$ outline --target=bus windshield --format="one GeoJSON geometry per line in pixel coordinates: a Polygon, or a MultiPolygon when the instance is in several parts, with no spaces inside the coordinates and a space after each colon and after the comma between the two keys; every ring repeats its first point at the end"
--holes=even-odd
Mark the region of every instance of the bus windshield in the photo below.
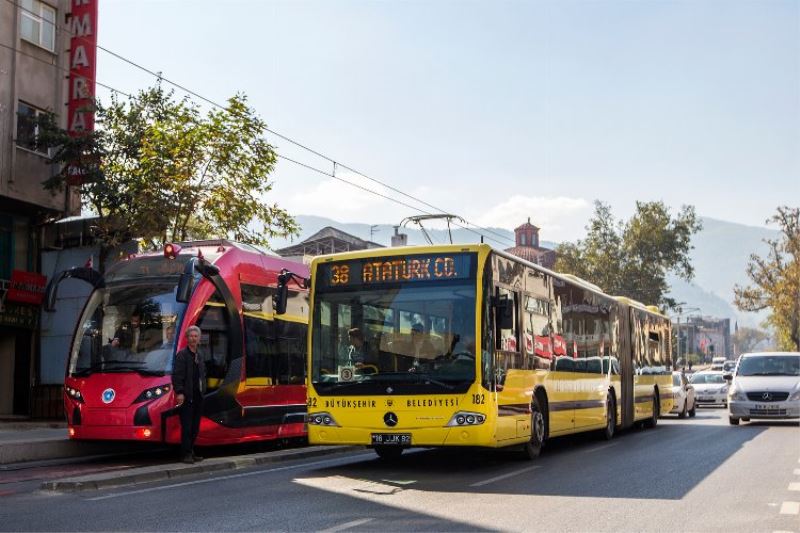
{"type": "Polygon", "coordinates": [[[442,280],[427,283],[405,282],[393,283],[374,290],[316,291],[312,344],[311,382],[319,393],[348,394],[423,393],[428,392],[445,393],[465,390],[475,379],[475,303],[476,292],[474,280],[442,280]]]}
{"type": "Polygon", "coordinates": [[[177,327],[186,305],[176,301],[175,295],[177,280],[163,280],[140,284],[114,285],[96,290],[92,294],[84,312],[73,345],[68,370],[70,376],[85,376],[98,372],[135,372],[151,375],[163,375],[171,371],[177,327]]]}

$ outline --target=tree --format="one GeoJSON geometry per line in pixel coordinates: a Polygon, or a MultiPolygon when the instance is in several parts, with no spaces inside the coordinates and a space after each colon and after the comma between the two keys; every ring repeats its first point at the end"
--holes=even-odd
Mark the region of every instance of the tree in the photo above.
{"type": "Polygon", "coordinates": [[[746,353],[754,350],[761,342],[769,340],[769,335],[765,332],[759,329],[746,327],[738,327],[732,338],[738,353],[746,353]]]}
{"type": "Polygon", "coordinates": [[[668,207],[662,202],[636,202],[636,214],[626,222],[616,220],[607,204],[596,200],[594,213],[587,226],[587,235],[585,239],[560,245],[557,249],[556,270],[576,275],[600,286],[605,291],[611,294],[629,297],[647,304],[671,307],[676,305],[674,300],[666,296],[669,288],[666,278],[671,271],[683,279],[690,280],[694,274],[689,255],[692,235],[702,228],[692,206],[684,206],[676,216],[672,216],[668,207]]]}
{"type": "Polygon", "coordinates": [[[766,322],[775,329],[778,347],[782,349],[800,351],[800,209],[784,206],[777,208],[777,212],[766,223],[778,223],[781,235],[777,238],[764,240],[770,246],[767,258],[752,254],[745,270],[753,285],[742,287],[738,285],[734,286],[735,302],[739,309],[747,311],[771,310],[766,322]]]}
{"type": "Polygon", "coordinates": [[[54,191],[74,182],[77,175],[84,208],[99,216],[95,235],[106,250],[130,238],[138,238],[153,247],[172,241],[207,238],[230,238],[251,244],[268,245],[270,237],[297,234],[297,224],[285,210],[265,202],[265,195],[273,188],[270,178],[277,156],[265,139],[266,125],[247,104],[245,95],[236,95],[228,100],[226,109],[203,112],[187,98],[176,99],[173,92],[166,92],[157,84],[124,101],[114,94],[108,106],[96,103],[97,131],[74,138],[56,126],[52,115],[40,123],[40,143],[56,148],[52,161],[60,165],[60,171],[44,183],[46,187],[54,191]]]}

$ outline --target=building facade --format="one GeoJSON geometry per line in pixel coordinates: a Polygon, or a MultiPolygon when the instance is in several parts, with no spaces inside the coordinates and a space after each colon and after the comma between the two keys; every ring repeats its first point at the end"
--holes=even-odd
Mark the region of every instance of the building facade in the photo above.
{"type": "Polygon", "coordinates": [[[551,270],[554,266],[556,261],[556,255],[555,251],[550,249],[541,247],[539,239],[539,228],[533,225],[528,217],[528,221],[515,229],[515,246],[504,250],[523,259],[543,266],[551,270]]]}
{"type": "MultiPolygon", "coordinates": [[[[75,37],[68,24],[72,5],[70,0],[18,0],[14,2],[0,2],[0,416],[30,416],[38,373],[37,367],[39,310],[48,273],[42,272],[41,256],[42,238],[45,225],[64,216],[80,214],[80,196],[73,186],[55,193],[45,190],[42,183],[54,173],[47,151],[38,144],[36,118],[44,113],[55,112],[61,128],[67,128],[67,108],[70,92],[71,40],[75,37]]],[[[77,31],[92,32],[92,28],[78,24],[77,31]]],[[[88,0],[71,0],[84,5],[88,0]]]]}
{"type": "Polygon", "coordinates": [[[309,262],[311,258],[321,255],[343,252],[384,247],[379,244],[371,241],[365,240],[328,225],[298,244],[283,248],[275,251],[278,255],[291,260],[303,262],[309,262]]]}
{"type": "Polygon", "coordinates": [[[690,316],[685,323],[681,324],[678,331],[681,353],[694,353],[700,355],[704,360],[709,361],[714,357],[733,357],[730,318],[723,319],[708,317],[690,316]]]}

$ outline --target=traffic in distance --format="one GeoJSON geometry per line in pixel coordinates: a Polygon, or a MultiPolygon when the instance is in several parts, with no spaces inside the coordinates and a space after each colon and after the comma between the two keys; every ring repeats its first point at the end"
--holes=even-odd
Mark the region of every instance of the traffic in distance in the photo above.
{"type": "Polygon", "coordinates": [[[320,257],[309,268],[229,240],[167,244],[162,251],[128,258],[110,267],[104,277],[89,265],[60,272],[47,287],[46,310],[56,307],[58,284],[69,278],[89,283],[93,288],[69,346],[63,397],[70,438],[180,443],[180,423],[170,380],[175,353],[187,345],[184,333],[192,324],[201,327],[207,390],[197,444],[202,446],[274,439],[310,439],[311,444],[357,444],[371,446],[382,457],[395,457],[411,446],[476,446],[519,449],[525,457],[536,457],[549,437],[595,430],[606,439],[635,423],[653,427],[662,414],[694,417],[697,406],[716,405],[729,408],[731,425],[757,418],[800,418],[800,354],[747,354],[738,363],[721,360],[718,371],[672,372],[670,320],[656,309],[625,298],[606,295],[597,287],[573,276],[558,274],[485,245],[396,248],[320,257]]]}

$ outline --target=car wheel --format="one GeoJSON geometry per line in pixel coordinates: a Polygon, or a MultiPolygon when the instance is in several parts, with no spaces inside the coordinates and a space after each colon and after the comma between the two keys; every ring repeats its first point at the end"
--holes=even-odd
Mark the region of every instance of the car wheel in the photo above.
{"type": "Polygon", "coordinates": [[[684,402],[683,407],[678,416],[680,419],[686,418],[687,414],[687,406],[688,400],[687,398],[684,402]]]}
{"type": "Polygon", "coordinates": [[[403,448],[398,446],[375,446],[374,449],[376,453],[381,459],[389,461],[399,459],[403,452],[403,448]]]}
{"type": "Polygon", "coordinates": [[[531,435],[529,441],[522,446],[522,453],[521,455],[523,459],[532,460],[539,456],[544,445],[545,437],[545,423],[544,414],[539,403],[539,399],[534,396],[531,408],[531,435]]]}
{"type": "Polygon", "coordinates": [[[694,404],[693,404],[691,409],[688,414],[689,414],[690,417],[695,417],[696,415],[696,411],[697,407],[696,403],[694,404]]]}
{"type": "Polygon", "coordinates": [[[729,424],[732,425],[739,425],[739,419],[734,417],[729,416],[729,424]]]}

